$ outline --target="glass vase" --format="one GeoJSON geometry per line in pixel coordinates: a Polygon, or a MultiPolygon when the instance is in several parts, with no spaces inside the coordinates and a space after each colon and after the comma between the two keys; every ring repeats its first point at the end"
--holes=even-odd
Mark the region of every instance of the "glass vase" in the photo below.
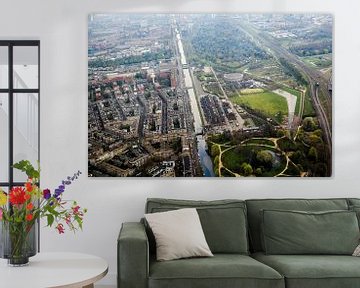
{"type": "Polygon", "coordinates": [[[1,221],[1,233],[0,256],[1,258],[8,259],[8,266],[23,266],[28,265],[29,261],[29,257],[36,255],[37,250],[36,223],[30,227],[28,222],[13,222],[1,221]]]}

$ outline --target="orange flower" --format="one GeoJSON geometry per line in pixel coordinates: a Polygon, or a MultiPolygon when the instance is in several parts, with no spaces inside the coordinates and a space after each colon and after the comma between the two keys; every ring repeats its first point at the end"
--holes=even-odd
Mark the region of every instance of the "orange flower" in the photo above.
{"type": "Polygon", "coordinates": [[[26,209],[29,210],[33,209],[34,207],[35,206],[31,203],[29,203],[28,205],[27,203],[26,209]]]}
{"type": "Polygon", "coordinates": [[[31,183],[30,182],[26,182],[28,183],[25,183],[26,190],[29,192],[32,192],[33,191],[33,187],[31,183]]]}
{"type": "Polygon", "coordinates": [[[32,214],[28,214],[27,216],[26,214],[26,219],[27,221],[31,221],[33,219],[33,215],[32,214]]]}
{"type": "Polygon", "coordinates": [[[25,200],[29,200],[31,197],[31,195],[27,193],[24,195],[25,200]]]}

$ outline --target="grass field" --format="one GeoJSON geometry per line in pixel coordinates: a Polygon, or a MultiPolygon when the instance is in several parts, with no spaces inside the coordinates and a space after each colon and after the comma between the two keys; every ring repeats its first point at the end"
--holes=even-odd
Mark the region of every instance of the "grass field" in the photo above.
{"type": "Polygon", "coordinates": [[[281,89],[287,92],[296,96],[297,98],[295,112],[296,116],[297,115],[299,114],[300,104],[301,96],[301,92],[299,91],[286,86],[281,86],[281,89]]]}
{"type": "Polygon", "coordinates": [[[244,145],[249,144],[260,144],[272,146],[276,146],[273,144],[275,143],[270,140],[266,139],[251,139],[248,141],[246,141],[244,145]]]}
{"type": "Polygon", "coordinates": [[[286,86],[281,86],[281,89],[290,93],[298,97],[301,96],[301,92],[299,91],[286,86]]]}
{"type": "Polygon", "coordinates": [[[239,105],[246,105],[250,107],[255,110],[257,110],[269,117],[274,118],[277,113],[280,112],[284,115],[288,115],[288,110],[287,103],[284,97],[283,97],[271,92],[267,91],[265,92],[246,95],[242,95],[231,98],[231,101],[239,105]]]}
{"type": "MultiPolygon", "coordinates": [[[[261,147],[241,145],[242,146],[232,149],[228,150],[223,154],[222,159],[223,166],[236,173],[242,174],[241,167],[242,163],[245,162],[249,163],[253,162],[254,155],[260,150],[265,150],[261,147]]],[[[276,175],[282,171],[286,165],[286,158],[282,155],[277,155],[279,163],[270,168],[263,170],[262,177],[272,177],[276,175]]],[[[272,148],[266,148],[266,150],[271,151],[278,154],[278,151],[272,148]]],[[[258,167],[254,166],[252,167],[254,170],[258,167]]]]}
{"type": "MultiPolygon", "coordinates": [[[[308,89],[305,96],[305,100],[304,107],[303,116],[314,116],[316,115],[311,101],[310,98],[309,90],[308,89]]],[[[297,90],[285,86],[281,86],[281,89],[290,93],[296,96],[297,96],[297,101],[296,105],[295,114],[298,115],[300,106],[300,101],[301,97],[299,97],[301,94],[301,92],[297,90]]]]}
{"type": "Polygon", "coordinates": [[[243,95],[256,94],[263,93],[264,91],[264,89],[258,88],[247,88],[249,89],[244,89],[240,90],[240,94],[243,95]]]}
{"type": "Polygon", "coordinates": [[[312,104],[310,95],[309,88],[306,93],[305,101],[304,106],[304,110],[303,117],[314,116],[316,116],[316,114],[312,104]]]}
{"type": "Polygon", "coordinates": [[[252,148],[248,147],[245,147],[241,149],[245,151],[242,153],[237,152],[235,149],[231,149],[225,152],[223,155],[222,159],[223,165],[232,171],[237,173],[241,173],[241,166],[243,162],[249,162],[250,158],[246,157],[252,154],[250,152],[252,148]]]}

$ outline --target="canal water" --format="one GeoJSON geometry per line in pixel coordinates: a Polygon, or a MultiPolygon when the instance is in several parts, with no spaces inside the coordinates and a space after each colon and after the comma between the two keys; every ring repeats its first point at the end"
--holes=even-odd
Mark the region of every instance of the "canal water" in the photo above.
{"type": "MultiPolygon", "coordinates": [[[[188,69],[185,55],[181,38],[179,33],[176,34],[178,47],[180,54],[180,60],[183,67],[183,72],[185,79],[185,85],[187,89],[190,99],[191,109],[193,114],[194,122],[195,133],[197,134],[202,133],[202,123],[194,89],[193,86],[189,68],[188,69]]],[[[201,166],[205,177],[215,177],[212,161],[210,157],[207,153],[207,147],[205,139],[202,135],[196,136],[197,142],[197,148],[201,166]]]]}

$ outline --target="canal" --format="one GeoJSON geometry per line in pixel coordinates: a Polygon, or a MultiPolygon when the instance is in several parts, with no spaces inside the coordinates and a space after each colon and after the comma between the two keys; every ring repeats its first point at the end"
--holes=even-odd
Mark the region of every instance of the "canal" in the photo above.
{"type": "MultiPolygon", "coordinates": [[[[201,134],[203,130],[202,121],[201,122],[200,112],[197,101],[189,69],[190,69],[187,65],[186,57],[184,51],[182,41],[179,33],[177,32],[176,36],[177,40],[178,49],[180,53],[180,60],[183,68],[183,72],[185,81],[185,85],[189,95],[192,113],[193,113],[195,134],[201,134]]],[[[197,145],[197,149],[200,162],[203,172],[204,177],[213,177],[215,176],[211,158],[206,151],[207,147],[205,139],[202,135],[196,135],[197,145]]]]}

